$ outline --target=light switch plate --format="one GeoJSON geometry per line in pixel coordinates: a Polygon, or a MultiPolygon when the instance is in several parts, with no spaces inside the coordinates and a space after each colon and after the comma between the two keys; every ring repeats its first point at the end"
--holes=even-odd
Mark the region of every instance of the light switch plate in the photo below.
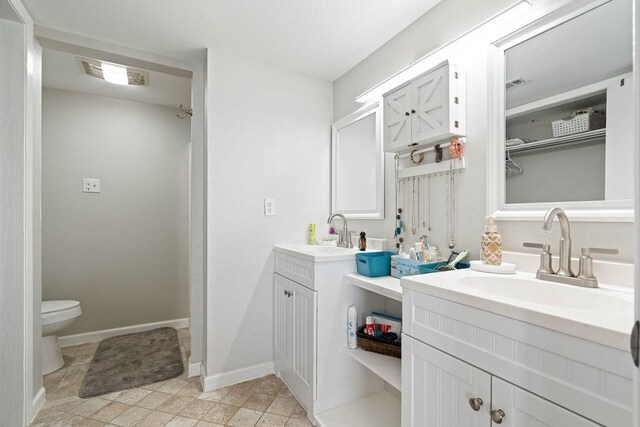
{"type": "Polygon", "coordinates": [[[264,215],[267,216],[272,216],[276,214],[275,207],[275,199],[264,199],[264,215]]]}
{"type": "Polygon", "coordinates": [[[83,178],[83,192],[88,193],[100,193],[100,179],[94,178],[83,178]]]}

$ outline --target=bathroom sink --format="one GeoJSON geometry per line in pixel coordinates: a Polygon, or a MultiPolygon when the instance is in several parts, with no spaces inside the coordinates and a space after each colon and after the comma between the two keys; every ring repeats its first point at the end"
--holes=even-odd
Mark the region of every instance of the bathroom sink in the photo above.
{"type": "Polygon", "coordinates": [[[610,294],[603,293],[596,290],[566,285],[561,285],[540,280],[521,278],[516,276],[510,277],[477,276],[460,278],[460,283],[465,286],[481,292],[485,292],[497,296],[513,299],[535,304],[546,305],[577,310],[584,310],[598,312],[616,312],[633,310],[633,302],[628,299],[614,293],[610,294]]]}
{"type": "Polygon", "coordinates": [[[334,254],[354,253],[354,248],[346,248],[334,246],[309,245],[308,245],[299,247],[301,251],[311,253],[334,254]]]}
{"type": "Polygon", "coordinates": [[[314,262],[327,262],[334,261],[355,260],[355,254],[358,252],[358,248],[345,248],[333,246],[312,245],[298,244],[279,244],[274,246],[274,250],[314,262]]]}
{"type": "Polygon", "coordinates": [[[597,288],[587,288],[538,280],[533,273],[518,272],[512,275],[491,274],[464,269],[440,273],[406,277],[401,280],[402,287],[421,293],[540,326],[546,328],[621,349],[627,349],[630,329],[633,323],[634,303],[633,288],[602,284],[597,288]]]}

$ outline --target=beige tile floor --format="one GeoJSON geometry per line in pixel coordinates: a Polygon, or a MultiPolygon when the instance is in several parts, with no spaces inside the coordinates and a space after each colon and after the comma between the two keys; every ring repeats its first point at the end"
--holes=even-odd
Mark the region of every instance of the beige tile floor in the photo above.
{"type": "MultiPolygon", "coordinates": [[[[225,425],[238,427],[253,426],[281,426],[294,427],[311,426],[304,411],[281,380],[272,375],[203,393],[198,378],[187,378],[185,373],[177,378],[133,389],[86,399],[78,398],[80,383],[97,347],[97,342],[62,349],[66,364],[63,368],[44,377],[44,384],[46,391],[46,402],[34,421],[32,426],[86,426],[155,427],[160,426],[183,427],[196,426],[200,427],[225,425]]],[[[181,328],[178,332],[185,365],[189,355],[190,341],[188,330],[181,328]]]]}

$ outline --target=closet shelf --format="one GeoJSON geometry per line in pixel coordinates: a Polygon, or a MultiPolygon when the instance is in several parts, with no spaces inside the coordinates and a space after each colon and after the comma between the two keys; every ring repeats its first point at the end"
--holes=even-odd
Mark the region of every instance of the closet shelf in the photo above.
{"type": "Polygon", "coordinates": [[[377,375],[393,387],[399,391],[401,391],[401,359],[394,357],[366,351],[360,348],[352,349],[345,347],[344,348],[345,353],[377,375]]]}
{"type": "Polygon", "coordinates": [[[523,152],[537,149],[548,148],[560,145],[580,143],[594,140],[604,138],[606,134],[606,129],[599,129],[582,133],[569,135],[538,141],[522,144],[505,148],[510,153],[523,152]]]}
{"type": "Polygon", "coordinates": [[[350,274],[345,274],[344,277],[347,282],[353,285],[395,300],[402,302],[402,288],[400,284],[400,279],[389,276],[374,278],[367,277],[356,273],[352,273],[350,274]]]}
{"type": "Polygon", "coordinates": [[[349,426],[350,427],[400,427],[401,423],[401,402],[386,390],[382,391],[339,407],[324,412],[316,415],[316,419],[322,426],[327,427],[349,426]]]}

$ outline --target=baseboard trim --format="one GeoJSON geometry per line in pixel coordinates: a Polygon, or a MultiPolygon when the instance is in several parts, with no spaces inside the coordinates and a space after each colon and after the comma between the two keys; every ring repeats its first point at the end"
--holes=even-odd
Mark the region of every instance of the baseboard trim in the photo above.
{"type": "Polygon", "coordinates": [[[201,375],[203,379],[203,390],[208,391],[250,380],[274,373],[274,362],[269,362],[263,364],[251,366],[250,367],[238,369],[227,372],[207,376],[204,364],[202,364],[201,375]]]}
{"type": "Polygon", "coordinates": [[[45,402],[46,398],[46,392],[43,386],[40,389],[33,399],[32,410],[30,417],[30,423],[34,420],[38,413],[42,408],[45,402]]]}
{"type": "Polygon", "coordinates": [[[108,338],[132,333],[143,332],[161,327],[185,328],[189,326],[189,318],[185,318],[135,325],[98,331],[78,334],[59,337],[59,343],[61,347],[64,347],[81,344],[99,341],[108,338]]]}
{"type": "Polygon", "coordinates": [[[191,362],[191,358],[189,358],[188,371],[188,377],[190,378],[195,377],[201,375],[202,368],[201,367],[202,363],[200,362],[191,362]]]}

